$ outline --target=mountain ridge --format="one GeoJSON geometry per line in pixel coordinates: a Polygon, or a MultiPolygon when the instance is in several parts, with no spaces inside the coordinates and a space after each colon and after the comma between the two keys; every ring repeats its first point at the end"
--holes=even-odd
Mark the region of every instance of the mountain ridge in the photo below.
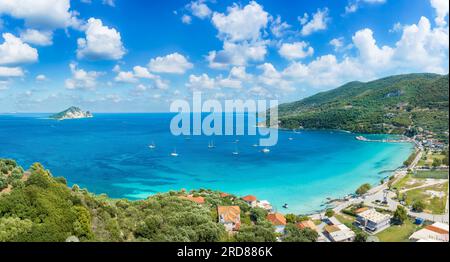
{"type": "Polygon", "coordinates": [[[412,136],[425,131],[435,133],[440,140],[448,140],[448,75],[442,75],[427,73],[417,73],[391,76],[367,82],[352,81],[334,89],[316,94],[298,101],[279,105],[279,124],[280,128],[297,129],[301,128],[320,129],[340,129],[354,132],[367,133],[378,133],[401,134],[412,136]]]}

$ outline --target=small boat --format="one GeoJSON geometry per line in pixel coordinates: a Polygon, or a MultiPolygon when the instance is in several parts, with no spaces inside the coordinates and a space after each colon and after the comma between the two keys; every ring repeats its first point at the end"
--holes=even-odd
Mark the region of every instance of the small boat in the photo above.
{"type": "Polygon", "coordinates": [[[284,209],[288,209],[288,204],[286,203],[282,206],[284,209]]]}
{"type": "Polygon", "coordinates": [[[267,153],[265,154],[270,153],[270,149],[266,148],[265,148],[260,151],[263,153],[267,153]]]}
{"type": "Polygon", "coordinates": [[[255,147],[259,147],[259,145],[258,144],[254,144],[251,146],[255,147]]]}
{"type": "Polygon", "coordinates": [[[212,149],[210,148],[214,148],[217,146],[215,146],[213,141],[210,141],[208,145],[208,148],[212,149]]]}
{"type": "Polygon", "coordinates": [[[291,141],[295,139],[291,137],[289,137],[289,138],[287,139],[291,141]]]}
{"type": "Polygon", "coordinates": [[[151,149],[155,149],[156,147],[155,143],[153,141],[148,147],[151,149]]]}
{"type": "Polygon", "coordinates": [[[180,155],[176,152],[176,148],[174,151],[174,153],[173,151],[170,155],[173,157],[177,157],[180,155]]]}
{"type": "Polygon", "coordinates": [[[237,146],[234,151],[231,153],[234,155],[239,155],[239,150],[238,152],[237,146]]]}

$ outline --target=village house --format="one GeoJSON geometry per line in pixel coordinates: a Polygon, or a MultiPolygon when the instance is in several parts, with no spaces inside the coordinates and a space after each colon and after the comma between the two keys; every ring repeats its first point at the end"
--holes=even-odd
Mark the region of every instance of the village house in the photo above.
{"type": "Polygon", "coordinates": [[[241,222],[240,219],[240,207],[238,206],[217,206],[219,223],[223,224],[228,232],[237,231],[239,230],[241,222]]]}
{"type": "Polygon", "coordinates": [[[268,220],[273,224],[275,228],[275,232],[278,233],[284,234],[285,227],[287,222],[286,223],[286,219],[283,214],[277,213],[272,213],[267,215],[267,220],[268,220]]]}
{"type": "Polygon", "coordinates": [[[352,242],[355,238],[356,234],[349,228],[343,224],[338,220],[334,217],[330,217],[332,218],[328,218],[326,222],[328,225],[324,227],[324,231],[323,233],[330,241],[335,242],[352,242]]]}
{"type": "Polygon", "coordinates": [[[269,201],[265,200],[260,200],[262,201],[257,201],[257,202],[256,206],[265,210],[269,212],[272,212],[273,210],[273,208],[269,201]]]}
{"type": "Polygon", "coordinates": [[[332,242],[352,242],[355,238],[356,234],[353,231],[343,224],[338,224],[340,225],[328,225],[324,227],[324,235],[329,238],[332,242]]]}
{"type": "Polygon", "coordinates": [[[222,198],[230,197],[231,195],[227,193],[222,193],[224,192],[220,193],[219,197],[220,196],[222,198]]]}
{"type": "Polygon", "coordinates": [[[378,232],[383,230],[389,227],[390,225],[391,216],[387,214],[383,214],[379,212],[378,212],[374,209],[368,209],[361,212],[357,213],[356,222],[362,228],[371,233],[378,232]]]}
{"type": "Polygon", "coordinates": [[[303,229],[308,228],[317,232],[318,230],[316,226],[313,221],[309,220],[305,220],[307,221],[301,221],[296,224],[296,225],[299,229],[303,229]]]}
{"type": "Polygon", "coordinates": [[[251,195],[247,195],[247,196],[242,197],[242,201],[243,200],[252,207],[256,207],[257,203],[257,198],[255,196],[251,195]]]}
{"type": "Polygon", "coordinates": [[[449,225],[443,223],[437,222],[424,228],[412,234],[409,239],[412,241],[417,242],[448,242],[449,240],[449,225]]]}
{"type": "Polygon", "coordinates": [[[205,202],[205,201],[204,197],[199,196],[197,197],[192,196],[194,195],[189,195],[187,196],[179,196],[180,199],[184,199],[187,200],[192,201],[198,204],[204,204],[205,202]]]}

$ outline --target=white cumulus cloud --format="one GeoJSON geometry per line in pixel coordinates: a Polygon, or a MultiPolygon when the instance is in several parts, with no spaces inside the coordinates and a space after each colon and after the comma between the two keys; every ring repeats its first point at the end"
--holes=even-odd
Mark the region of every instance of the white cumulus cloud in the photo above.
{"type": "Polygon", "coordinates": [[[17,67],[4,67],[0,66],[0,77],[21,77],[25,74],[24,73],[22,69],[23,68],[17,67]]]}
{"type": "Polygon", "coordinates": [[[449,1],[447,0],[431,0],[431,4],[432,6],[435,10],[437,14],[437,16],[435,19],[436,24],[439,26],[443,26],[447,25],[446,17],[447,19],[449,12],[449,1]]]}
{"type": "Polygon", "coordinates": [[[306,20],[299,19],[303,26],[301,30],[301,34],[304,36],[310,35],[314,32],[323,30],[327,29],[327,24],[330,19],[328,15],[329,12],[327,8],[323,9],[319,9],[316,13],[314,13],[311,20],[307,21],[308,17],[309,16],[306,16],[306,20]]]}
{"type": "Polygon", "coordinates": [[[191,14],[201,19],[204,19],[208,17],[212,14],[212,12],[206,4],[201,0],[197,1],[194,1],[187,5],[188,9],[193,13],[191,14]]]}
{"type": "Polygon", "coordinates": [[[283,43],[279,50],[279,54],[284,58],[291,60],[301,59],[310,56],[312,56],[314,52],[314,49],[307,43],[303,41],[299,42],[289,43],[283,43]]]}
{"type": "Polygon", "coordinates": [[[77,68],[77,65],[73,63],[72,62],[69,66],[72,74],[72,77],[66,80],[65,83],[67,89],[91,89],[96,87],[97,83],[97,79],[101,74],[100,72],[94,71],[86,71],[82,69],[77,68]]]}
{"type": "Polygon", "coordinates": [[[28,29],[22,32],[21,31],[20,37],[22,40],[24,42],[40,46],[49,46],[53,44],[53,39],[52,41],[53,36],[53,32],[51,31],[41,31],[34,29],[28,29]]]}
{"type": "Polygon", "coordinates": [[[104,26],[100,19],[90,18],[87,24],[85,33],[87,38],[79,38],[78,41],[77,57],[80,59],[97,60],[118,60],[122,58],[126,52],[122,42],[120,33],[115,29],[104,26]]]}
{"type": "Polygon", "coordinates": [[[263,29],[266,28],[269,20],[269,14],[262,9],[264,8],[253,0],[249,4],[242,8],[236,4],[233,5],[227,8],[227,14],[219,13],[215,12],[212,17],[213,25],[219,30],[219,37],[231,41],[236,41],[251,40],[255,41],[259,39],[263,29]]]}
{"type": "Polygon", "coordinates": [[[36,28],[65,28],[69,26],[74,26],[78,23],[75,12],[70,11],[70,0],[2,0],[0,3],[0,14],[6,14],[18,19],[24,19],[26,26],[36,28]]]}
{"type": "Polygon", "coordinates": [[[0,46],[0,65],[12,65],[28,63],[36,62],[38,59],[38,54],[37,50],[25,43],[23,43],[21,39],[9,33],[5,33],[1,36],[3,36],[4,42],[0,46]]]}
{"type": "Polygon", "coordinates": [[[173,53],[162,57],[158,57],[151,59],[148,65],[150,71],[158,73],[184,74],[189,69],[193,68],[193,64],[189,62],[187,58],[182,55],[178,53],[173,53]]]}

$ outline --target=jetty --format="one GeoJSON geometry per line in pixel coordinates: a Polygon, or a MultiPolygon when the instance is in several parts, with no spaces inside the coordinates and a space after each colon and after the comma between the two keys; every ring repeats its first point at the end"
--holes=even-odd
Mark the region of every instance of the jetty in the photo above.
{"type": "Polygon", "coordinates": [[[360,141],[369,142],[376,142],[393,143],[405,143],[412,142],[412,140],[408,138],[394,139],[370,139],[363,136],[357,136],[356,139],[360,141]]]}

